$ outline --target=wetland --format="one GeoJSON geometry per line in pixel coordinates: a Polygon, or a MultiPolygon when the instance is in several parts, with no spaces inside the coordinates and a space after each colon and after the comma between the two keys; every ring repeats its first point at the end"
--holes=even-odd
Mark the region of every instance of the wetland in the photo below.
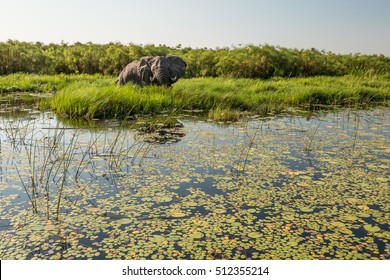
{"type": "Polygon", "coordinates": [[[0,117],[0,259],[390,259],[390,218],[389,214],[390,196],[390,109],[386,105],[370,108],[326,106],[326,110],[311,110],[286,106],[275,113],[241,115],[237,122],[220,122],[210,119],[202,112],[184,111],[146,118],[73,120],[55,112],[38,110],[31,102],[16,106],[10,101],[2,101],[0,117]]]}

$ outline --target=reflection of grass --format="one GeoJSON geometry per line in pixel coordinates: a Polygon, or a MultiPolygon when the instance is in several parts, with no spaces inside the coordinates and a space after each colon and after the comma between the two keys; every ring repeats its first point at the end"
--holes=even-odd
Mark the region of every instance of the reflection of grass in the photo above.
{"type": "Polygon", "coordinates": [[[87,118],[124,117],[132,115],[156,113],[186,109],[201,109],[210,111],[213,117],[218,118],[222,115],[212,113],[223,108],[226,112],[243,111],[247,110],[261,114],[277,111],[293,106],[312,108],[319,104],[326,105],[352,105],[379,102],[388,103],[390,99],[390,83],[389,76],[364,77],[360,76],[293,78],[289,79],[281,78],[276,78],[268,80],[243,79],[211,78],[182,79],[171,88],[164,88],[155,86],[142,88],[137,86],[129,85],[122,87],[114,85],[115,78],[111,77],[80,75],[73,75],[43,76],[18,74],[0,78],[0,92],[5,93],[25,91],[34,92],[57,92],[52,99],[42,101],[40,106],[50,108],[62,115],[87,118]]]}
{"type": "Polygon", "coordinates": [[[208,118],[217,121],[238,121],[240,117],[240,113],[238,110],[232,109],[225,109],[217,108],[215,109],[210,109],[208,114],[208,118]]]}

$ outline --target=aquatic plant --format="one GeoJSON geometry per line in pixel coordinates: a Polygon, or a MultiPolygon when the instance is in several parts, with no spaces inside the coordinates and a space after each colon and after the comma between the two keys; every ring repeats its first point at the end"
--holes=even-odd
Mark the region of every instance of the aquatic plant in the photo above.
{"type": "Polygon", "coordinates": [[[251,116],[244,122],[220,125],[214,122],[196,121],[184,114],[179,117],[189,131],[179,143],[159,145],[142,143],[134,138],[137,132],[109,125],[107,129],[96,127],[79,129],[76,136],[74,127],[56,128],[55,121],[47,116],[41,117],[27,127],[31,133],[14,149],[4,131],[0,131],[1,157],[0,166],[4,176],[0,177],[2,225],[0,244],[1,259],[388,259],[390,254],[389,239],[389,218],[386,211],[389,204],[388,144],[389,132],[387,124],[389,120],[388,108],[361,110],[349,108],[324,112],[297,111],[293,115],[285,113],[277,116],[251,116]],[[49,175],[50,203],[46,200],[45,191],[38,187],[36,201],[38,213],[34,212],[15,169],[16,165],[24,182],[29,182],[31,165],[36,174],[42,173],[49,175]],[[62,190],[59,220],[56,221],[57,197],[63,178],[63,170],[67,170],[66,180],[62,190]],[[42,168],[49,152],[53,153],[46,168],[42,168]],[[309,151],[303,144],[312,138],[309,151]],[[63,153],[75,149],[70,158],[63,153]],[[33,143],[32,147],[24,148],[25,143],[33,143]],[[69,145],[75,136],[77,144],[69,145]],[[50,215],[46,216],[47,204],[50,215]]]}

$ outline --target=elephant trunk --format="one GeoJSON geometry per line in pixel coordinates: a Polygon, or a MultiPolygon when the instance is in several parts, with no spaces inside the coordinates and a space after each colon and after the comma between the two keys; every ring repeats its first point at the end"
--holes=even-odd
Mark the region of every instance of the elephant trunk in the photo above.
{"type": "Polygon", "coordinates": [[[168,69],[162,68],[158,68],[160,69],[156,69],[156,70],[152,78],[151,77],[152,82],[157,84],[160,85],[170,86],[173,82],[172,83],[173,79],[175,81],[178,79],[175,77],[172,78],[170,74],[168,69]]]}

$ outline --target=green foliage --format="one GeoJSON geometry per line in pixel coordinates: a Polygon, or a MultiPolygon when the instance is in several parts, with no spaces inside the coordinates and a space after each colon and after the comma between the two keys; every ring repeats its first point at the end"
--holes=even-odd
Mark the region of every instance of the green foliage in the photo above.
{"type": "Polygon", "coordinates": [[[211,118],[222,120],[237,120],[239,111],[249,111],[264,115],[271,111],[277,111],[296,106],[309,108],[318,104],[333,105],[344,105],[367,104],[374,102],[388,102],[390,98],[390,81],[387,76],[368,78],[352,76],[336,77],[317,77],[288,79],[284,78],[275,78],[267,80],[216,78],[198,78],[181,80],[171,88],[167,88],[155,86],[145,88],[129,84],[123,87],[115,86],[113,78],[98,78],[95,76],[86,76],[86,80],[75,80],[64,87],[49,102],[48,106],[58,113],[73,117],[99,118],[116,117],[124,117],[142,114],[155,114],[168,111],[195,110],[199,109],[209,111],[211,118]]]}
{"type": "Polygon", "coordinates": [[[315,49],[306,50],[292,49],[267,45],[250,45],[234,48],[208,49],[198,49],[175,47],[169,47],[165,45],[124,45],[119,43],[99,44],[88,43],[58,44],[29,43],[10,40],[6,42],[0,42],[0,75],[4,75],[18,72],[44,74],[58,74],[62,73],[118,75],[126,64],[143,56],[152,55],[177,55],[183,57],[187,64],[187,77],[223,77],[246,78],[260,78],[267,79],[273,77],[305,77],[321,75],[332,76],[337,76],[349,74],[357,74],[374,75],[390,73],[390,58],[382,55],[366,55],[358,54],[340,55],[329,52],[321,52],[315,49]]]}
{"type": "Polygon", "coordinates": [[[204,78],[182,79],[171,88],[157,87],[159,86],[144,87],[128,84],[122,87],[115,85],[115,78],[111,76],[93,75],[46,75],[24,74],[19,73],[0,77],[0,93],[3,99],[11,98],[15,93],[44,93],[45,97],[52,92],[52,98],[45,98],[40,101],[40,107],[55,110],[58,114],[73,117],[83,117],[88,119],[117,117],[124,118],[129,116],[188,110],[201,110],[210,111],[210,118],[218,120],[234,120],[238,118],[238,112],[249,111],[264,115],[270,112],[277,112],[287,108],[296,106],[310,108],[318,104],[327,105],[344,105],[367,104],[375,102],[389,103],[390,97],[390,82],[389,75],[367,77],[352,75],[337,77],[330,77],[324,76],[300,78],[273,78],[265,80],[257,79],[231,78],[204,78]]]}

